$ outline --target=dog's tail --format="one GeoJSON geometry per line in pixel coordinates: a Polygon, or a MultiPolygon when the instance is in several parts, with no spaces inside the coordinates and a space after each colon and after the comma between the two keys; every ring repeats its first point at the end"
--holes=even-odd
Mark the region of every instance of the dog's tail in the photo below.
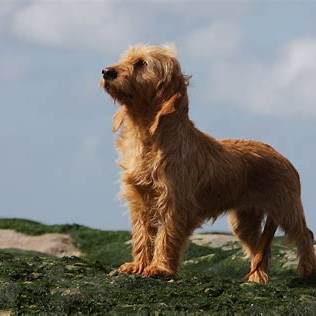
{"type": "Polygon", "coordinates": [[[275,233],[277,229],[278,225],[275,224],[272,218],[268,215],[266,219],[265,225],[257,246],[256,253],[253,259],[252,260],[252,264],[251,271],[245,276],[245,280],[249,280],[247,279],[260,268],[262,264],[267,264],[270,254],[270,247],[275,233]]]}

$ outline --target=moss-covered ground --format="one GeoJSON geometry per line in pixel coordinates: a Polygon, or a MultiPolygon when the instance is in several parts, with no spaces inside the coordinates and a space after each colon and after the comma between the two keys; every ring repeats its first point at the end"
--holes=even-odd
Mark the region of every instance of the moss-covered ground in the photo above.
{"type": "Polygon", "coordinates": [[[124,275],[110,272],[120,264],[130,259],[129,232],[117,232],[101,231],[78,225],[56,225],[50,226],[26,220],[12,219],[0,219],[0,229],[8,228],[33,235],[51,232],[70,233],[76,245],[86,255],[80,258],[74,257],[58,258],[32,252],[12,250],[0,250],[0,314],[7,311],[13,314],[39,314],[64,315],[75,314],[126,315],[130,314],[149,315],[204,315],[316,315],[316,277],[305,282],[298,279],[293,268],[286,267],[286,253],[291,247],[285,244],[281,238],[276,238],[273,245],[273,254],[271,276],[271,282],[265,286],[245,283],[241,281],[248,268],[248,262],[244,260],[240,247],[235,244],[225,249],[204,247],[191,244],[186,254],[185,261],[177,278],[167,280],[124,275]]]}

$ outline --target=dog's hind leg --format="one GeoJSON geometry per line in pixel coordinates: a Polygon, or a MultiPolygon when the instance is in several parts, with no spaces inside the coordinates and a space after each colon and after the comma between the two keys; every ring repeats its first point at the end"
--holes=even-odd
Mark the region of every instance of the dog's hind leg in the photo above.
{"type": "Polygon", "coordinates": [[[265,224],[264,229],[261,235],[257,245],[255,254],[252,258],[251,263],[251,271],[246,275],[245,279],[250,282],[254,282],[264,284],[266,284],[269,280],[267,272],[269,267],[269,261],[271,253],[271,244],[275,233],[278,226],[275,223],[272,218],[268,214],[265,224]]]}
{"type": "Polygon", "coordinates": [[[263,213],[258,210],[254,208],[243,208],[245,209],[231,210],[228,214],[228,219],[232,230],[236,237],[241,241],[243,249],[247,256],[250,257],[254,254],[261,231],[261,223],[263,219],[263,213]]]}
{"type": "Polygon", "coordinates": [[[291,214],[283,218],[280,224],[281,228],[285,231],[286,236],[288,237],[290,241],[294,241],[297,245],[298,263],[298,273],[301,278],[306,278],[316,273],[316,260],[315,251],[313,245],[313,234],[308,228],[306,224],[303,207],[300,200],[293,206],[291,206],[291,210],[286,213],[291,214]]]}
{"type": "Polygon", "coordinates": [[[234,233],[240,240],[244,250],[251,260],[251,269],[245,278],[247,281],[265,284],[268,282],[268,275],[267,273],[269,262],[271,242],[275,231],[270,222],[266,224],[265,231],[261,234],[262,227],[261,229],[264,214],[262,210],[252,207],[254,208],[245,208],[229,211],[229,221],[234,233]]]}

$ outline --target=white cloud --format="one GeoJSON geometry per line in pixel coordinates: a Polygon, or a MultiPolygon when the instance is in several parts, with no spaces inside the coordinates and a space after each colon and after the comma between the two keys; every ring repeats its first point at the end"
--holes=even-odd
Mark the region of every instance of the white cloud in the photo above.
{"type": "Polygon", "coordinates": [[[158,11],[166,13],[166,12],[178,17],[178,19],[175,24],[183,22],[183,20],[194,19],[201,21],[201,19],[204,19],[209,22],[209,21],[214,19],[219,20],[224,19],[229,20],[227,19],[233,20],[242,17],[246,14],[250,12],[252,4],[250,0],[228,1],[202,1],[156,0],[151,1],[147,1],[151,5],[155,4],[156,13],[158,11]]]}
{"type": "MultiPolygon", "coordinates": [[[[33,1],[23,6],[19,6],[14,17],[11,22],[11,28],[20,38],[55,47],[67,47],[85,49],[104,52],[117,52],[136,42],[149,41],[174,41],[187,35],[188,31],[194,29],[199,25],[223,18],[227,20],[235,20],[246,13],[249,7],[248,0],[234,4],[200,2],[196,3],[188,3],[176,1],[151,1],[147,2],[117,1],[101,1],[97,0],[81,1],[67,1],[61,0],[47,1],[33,1]],[[190,20],[186,19],[190,15],[190,20]]],[[[206,40],[211,40],[212,46],[217,38],[215,32],[226,33],[225,26],[216,24],[209,30],[196,30],[197,34],[192,33],[192,40],[198,41],[199,36],[207,35],[206,40]],[[205,32],[200,34],[197,32],[205,32]]],[[[219,45],[228,45],[231,38],[224,37],[228,40],[224,44],[220,41],[219,45]]]]}
{"type": "Polygon", "coordinates": [[[249,64],[245,63],[224,63],[215,67],[211,72],[210,79],[212,83],[212,95],[215,99],[237,105],[258,113],[263,114],[282,116],[316,116],[316,39],[301,39],[290,42],[287,46],[281,53],[279,58],[273,63],[268,64],[260,63],[249,64]]]}
{"type": "Polygon", "coordinates": [[[8,0],[4,0],[1,2],[0,11],[0,18],[4,18],[11,15],[16,9],[18,5],[18,4],[12,1],[8,0]]]}
{"type": "Polygon", "coordinates": [[[8,20],[10,20],[17,10],[18,8],[18,3],[15,2],[10,0],[3,0],[1,1],[0,10],[0,34],[3,33],[7,32],[8,20]]]}
{"type": "Polygon", "coordinates": [[[217,21],[205,27],[196,29],[189,33],[185,39],[183,48],[191,57],[198,58],[206,58],[206,62],[211,60],[211,58],[218,57],[222,58],[233,53],[238,46],[241,38],[241,34],[238,26],[234,24],[225,22],[219,22],[217,21]]]}
{"type": "Polygon", "coordinates": [[[35,1],[20,9],[16,14],[12,22],[12,30],[20,37],[29,40],[47,45],[58,47],[70,47],[106,51],[112,51],[121,46],[126,46],[133,34],[138,32],[141,23],[134,23],[131,18],[122,5],[116,5],[112,2],[104,1],[90,0],[88,6],[86,2],[80,1],[68,1],[56,0],[54,1],[35,1]]]}
{"type": "MultiPolygon", "coordinates": [[[[298,39],[289,43],[274,62],[248,62],[242,54],[244,47],[242,26],[239,19],[248,12],[249,4],[246,0],[239,6],[211,5],[205,2],[195,6],[174,1],[143,3],[139,2],[90,0],[88,6],[86,1],[70,1],[57,0],[53,1],[34,1],[19,5],[7,5],[0,10],[0,17],[11,18],[11,30],[21,38],[50,46],[92,50],[116,54],[135,42],[146,41],[172,40],[180,45],[179,54],[188,57],[183,69],[204,65],[204,74],[208,71],[204,89],[206,97],[236,105],[257,113],[273,115],[293,115],[316,116],[316,91],[314,87],[316,82],[316,39],[298,39]],[[193,18],[188,22],[183,18],[189,16],[193,18]],[[171,20],[174,28],[169,30],[171,20]],[[169,15],[165,17],[167,6],[169,15]],[[171,35],[165,36],[167,30],[171,35]]],[[[253,59],[257,56],[249,56],[253,59]]]]}

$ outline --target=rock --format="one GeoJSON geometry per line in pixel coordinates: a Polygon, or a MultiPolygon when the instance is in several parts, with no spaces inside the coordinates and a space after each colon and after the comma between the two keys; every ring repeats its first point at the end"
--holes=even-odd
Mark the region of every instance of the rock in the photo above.
{"type": "Polygon", "coordinates": [[[222,234],[195,234],[190,237],[192,242],[198,245],[203,246],[208,246],[216,248],[230,249],[235,246],[232,244],[238,241],[236,237],[232,235],[222,234]]]}
{"type": "Polygon", "coordinates": [[[73,245],[72,239],[68,234],[50,233],[36,236],[32,236],[21,233],[16,232],[15,230],[5,229],[0,229],[0,249],[7,249],[11,248],[25,250],[41,252],[46,254],[55,256],[59,257],[68,256],[81,256],[80,250],[73,245]]]}

